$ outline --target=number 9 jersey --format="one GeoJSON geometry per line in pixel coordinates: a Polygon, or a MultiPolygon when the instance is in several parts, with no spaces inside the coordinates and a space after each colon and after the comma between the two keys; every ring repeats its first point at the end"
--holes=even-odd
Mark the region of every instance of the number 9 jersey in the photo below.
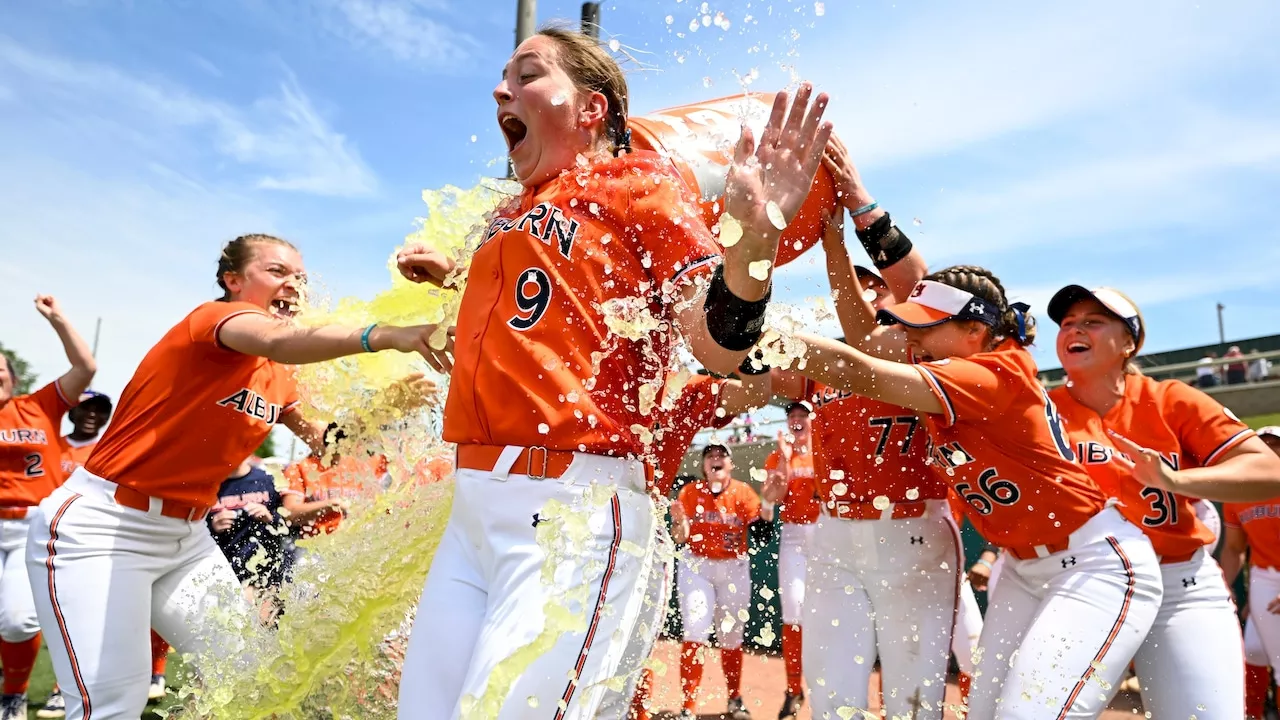
{"type": "Polygon", "coordinates": [[[1157,452],[1172,470],[1210,466],[1254,433],[1227,409],[1201,391],[1177,380],[1159,381],[1140,375],[1126,375],[1124,394],[1104,418],[1074,400],[1064,385],[1049,393],[1058,406],[1077,456],[1104,492],[1119,499],[1121,512],[1148,535],[1156,552],[1165,563],[1185,562],[1213,538],[1212,532],[1198,519],[1194,499],[1141,485],[1112,457],[1116,451],[1107,440],[1106,430],[1114,431],[1139,445],[1157,452]]]}
{"type": "Polygon", "coordinates": [[[993,351],[915,365],[943,406],[944,413],[927,415],[932,444],[931,460],[935,471],[940,472],[967,504],[968,518],[987,541],[1022,556],[1038,554],[1035,548],[1043,546],[1053,553],[1068,546],[1069,536],[1107,506],[1105,496],[1076,460],[1052,401],[1038,379],[1036,366],[1029,352],[1008,340],[993,351]]]}

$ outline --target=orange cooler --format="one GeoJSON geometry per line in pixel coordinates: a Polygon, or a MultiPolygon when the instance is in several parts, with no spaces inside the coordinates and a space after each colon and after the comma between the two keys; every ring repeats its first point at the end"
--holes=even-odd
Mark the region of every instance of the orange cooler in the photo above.
{"type": "MultiPolygon", "coordinates": [[[[708,226],[714,226],[723,210],[722,200],[729,168],[744,118],[758,140],[768,119],[774,97],[773,93],[723,98],[664,110],[628,120],[634,148],[656,151],[671,158],[686,181],[699,194],[703,217],[708,226]]],[[[781,266],[793,260],[820,240],[822,232],[822,209],[835,209],[837,202],[834,180],[825,166],[821,166],[808,196],[798,215],[782,234],[775,265],[781,266]]]]}

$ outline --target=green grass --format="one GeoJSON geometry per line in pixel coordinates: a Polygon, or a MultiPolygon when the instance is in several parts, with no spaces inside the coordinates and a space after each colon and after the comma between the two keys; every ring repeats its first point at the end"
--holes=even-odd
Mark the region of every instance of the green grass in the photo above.
{"type": "Polygon", "coordinates": [[[1257,429],[1265,426],[1274,425],[1280,425],[1280,413],[1261,415],[1242,419],[1250,428],[1257,429]]]}
{"type": "MultiPolygon", "coordinates": [[[[42,707],[55,683],[54,672],[46,648],[42,648],[30,680],[28,695],[30,706],[28,712],[28,720],[35,720],[37,710],[42,707]]],[[[164,701],[148,708],[167,708],[177,704],[172,691],[181,681],[183,666],[178,654],[170,653],[167,671],[171,691],[164,701]]],[[[157,720],[158,716],[151,712],[145,712],[141,720],[157,720]]]]}

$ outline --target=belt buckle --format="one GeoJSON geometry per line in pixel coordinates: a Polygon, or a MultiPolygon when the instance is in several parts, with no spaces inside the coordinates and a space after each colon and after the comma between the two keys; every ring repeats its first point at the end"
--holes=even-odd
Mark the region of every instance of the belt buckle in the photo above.
{"type": "Polygon", "coordinates": [[[540,446],[536,446],[528,448],[528,454],[526,471],[526,475],[530,478],[536,480],[544,480],[546,477],[549,455],[547,448],[540,446]],[[535,461],[534,459],[536,450],[541,452],[541,468],[539,472],[534,473],[535,461]]]}

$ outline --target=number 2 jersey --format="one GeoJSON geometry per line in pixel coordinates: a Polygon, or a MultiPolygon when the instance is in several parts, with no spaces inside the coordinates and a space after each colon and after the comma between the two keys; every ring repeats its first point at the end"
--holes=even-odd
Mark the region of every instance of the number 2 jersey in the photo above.
{"type": "Polygon", "coordinates": [[[644,448],[634,427],[650,428],[655,418],[641,403],[642,384],[661,386],[671,351],[675,301],[683,284],[698,275],[709,275],[719,260],[718,250],[694,203],[689,190],[670,163],[653,152],[637,152],[568,171],[499,209],[470,264],[456,329],[455,360],[444,417],[444,440],[457,443],[525,446],[608,455],[640,456],[644,448]]]}
{"type": "Polygon", "coordinates": [[[1065,386],[1055,388],[1050,394],[1058,408],[1077,456],[1106,494],[1119,499],[1121,513],[1145,531],[1163,562],[1185,561],[1213,538],[1212,531],[1197,518],[1193,499],[1141,485],[1116,459],[1106,431],[1114,431],[1139,445],[1157,451],[1166,464],[1174,470],[1212,465],[1254,433],[1227,409],[1206,394],[1178,380],[1157,381],[1143,375],[1126,375],[1124,395],[1104,417],[1075,401],[1065,386]]]}
{"type": "Polygon", "coordinates": [[[943,413],[926,415],[932,442],[932,466],[966,502],[969,519],[987,541],[1001,547],[1023,550],[1037,546],[1066,546],[1070,535],[1106,506],[1106,497],[1077,460],[1048,393],[1038,381],[1036,365],[1029,352],[1011,340],[993,350],[964,358],[950,358],[914,365],[943,406],[943,413]]]}
{"type": "Polygon", "coordinates": [[[36,505],[61,485],[65,478],[61,468],[59,437],[62,417],[72,406],[63,395],[59,383],[55,381],[30,394],[14,397],[0,409],[0,507],[26,507],[36,505]]]}

